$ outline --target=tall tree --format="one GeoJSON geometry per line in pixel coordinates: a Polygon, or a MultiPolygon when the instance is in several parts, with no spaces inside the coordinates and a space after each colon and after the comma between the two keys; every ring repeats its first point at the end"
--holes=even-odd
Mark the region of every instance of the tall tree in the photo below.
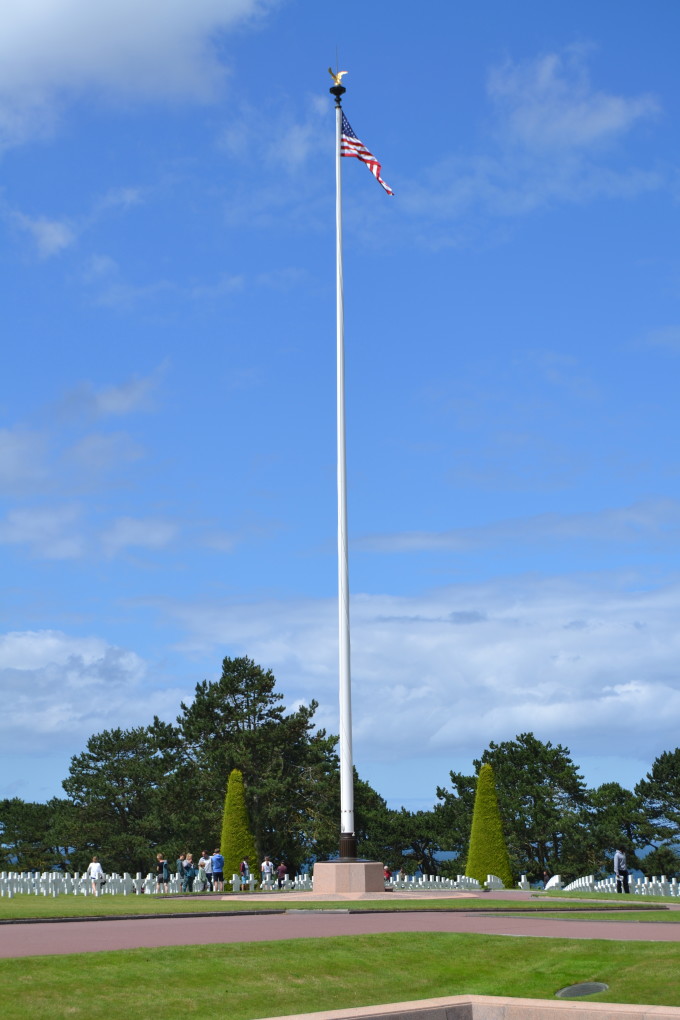
{"type": "Polygon", "coordinates": [[[509,741],[498,744],[492,741],[480,760],[473,763],[477,770],[485,763],[492,765],[513,872],[527,874],[530,879],[537,879],[546,871],[560,874],[568,880],[591,871],[599,855],[590,835],[588,810],[590,801],[584,781],[567,748],[538,740],[533,733],[524,733],[509,741]]]}
{"type": "Polygon", "coordinates": [[[47,803],[26,802],[18,798],[0,800],[0,869],[20,871],[29,870],[51,870],[55,867],[65,867],[67,863],[67,852],[55,839],[54,826],[55,817],[59,807],[59,801],[54,799],[47,803]]]}
{"type": "Polygon", "coordinates": [[[248,860],[251,868],[255,873],[257,867],[255,843],[250,828],[244,793],[243,775],[239,770],[233,769],[229,777],[226,793],[220,846],[224,861],[224,873],[229,882],[233,874],[239,874],[240,863],[244,858],[248,860]]]}
{"type": "Polygon", "coordinates": [[[442,850],[454,855],[453,859],[445,861],[440,867],[443,874],[452,877],[465,872],[476,786],[476,776],[469,776],[450,771],[451,791],[444,787],[437,787],[436,793],[439,803],[434,806],[434,825],[442,850]]]}
{"type": "Polygon", "coordinates": [[[636,785],[635,792],[641,800],[642,810],[650,825],[650,843],[655,847],[680,843],[680,748],[676,748],[673,752],[664,752],[656,758],[648,775],[636,785]]]}
{"type": "Polygon", "coordinates": [[[625,851],[629,868],[639,868],[643,866],[637,852],[650,844],[651,827],[645,815],[640,797],[616,782],[609,782],[589,792],[592,809],[590,828],[592,840],[600,857],[596,872],[600,877],[611,872],[614,852],[618,849],[625,851]]]}
{"type": "MultiPolygon", "coordinates": [[[[473,762],[477,771],[486,762],[493,768],[500,810],[513,873],[526,873],[531,880],[541,878],[545,870],[574,878],[592,868],[598,856],[589,833],[589,798],[583,779],[565,747],[541,742],[530,732],[500,744],[492,742],[479,760],[473,762]]],[[[465,859],[465,845],[470,827],[475,778],[451,772],[452,792],[438,787],[437,793],[440,803],[436,810],[443,848],[460,855],[441,869],[448,873],[460,872],[465,859]]]]}
{"type": "Polygon", "coordinates": [[[314,849],[314,833],[319,827],[319,813],[324,807],[318,796],[327,777],[337,769],[336,738],[314,728],[313,717],[318,704],[314,701],[286,715],[282,706],[283,696],[275,690],[276,680],[271,670],[265,670],[248,657],[230,658],[223,659],[222,676],[216,681],[197,684],[194,700],[189,704],[182,703],[178,722],[184,743],[186,757],[200,779],[205,798],[214,805],[215,825],[219,832],[219,811],[225,779],[235,767],[243,773],[249,815],[259,855],[267,854],[285,858],[292,868],[310,857],[314,849]]]}
{"type": "Polygon", "coordinates": [[[478,775],[466,869],[466,875],[484,884],[489,874],[501,879],[506,888],[513,888],[513,879],[508,852],[505,840],[494,780],[493,768],[487,763],[481,765],[478,775]]]}
{"type": "Polygon", "coordinates": [[[180,745],[177,729],[156,719],[151,726],[104,731],[89,738],[86,751],[72,758],[68,777],[62,784],[74,808],[62,820],[64,835],[73,849],[71,856],[75,868],[82,870],[95,852],[99,855],[106,871],[146,872],[150,867],[157,848],[165,843],[165,850],[177,842],[172,811],[167,803],[167,780],[177,767],[180,745]]]}

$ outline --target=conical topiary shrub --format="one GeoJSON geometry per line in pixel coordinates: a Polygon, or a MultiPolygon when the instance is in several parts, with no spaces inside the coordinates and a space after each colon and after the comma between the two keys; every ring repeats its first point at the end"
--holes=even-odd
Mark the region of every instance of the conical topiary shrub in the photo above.
{"type": "Polygon", "coordinates": [[[491,765],[483,763],[478,774],[466,870],[465,874],[484,884],[489,874],[498,876],[509,889],[513,886],[513,879],[508,852],[503,834],[493,772],[491,765]]]}
{"type": "Polygon", "coordinates": [[[234,768],[229,777],[225,800],[220,847],[224,860],[225,881],[229,882],[233,874],[239,874],[240,863],[244,858],[248,858],[251,874],[258,876],[258,865],[254,839],[250,829],[247,809],[245,801],[243,778],[241,771],[234,768]]]}

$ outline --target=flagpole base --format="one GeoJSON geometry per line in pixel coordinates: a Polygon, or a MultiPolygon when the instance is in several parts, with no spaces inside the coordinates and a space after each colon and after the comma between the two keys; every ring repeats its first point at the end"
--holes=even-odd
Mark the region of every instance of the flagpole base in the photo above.
{"type": "Polygon", "coordinates": [[[315,862],[313,874],[313,894],[332,895],[344,894],[349,895],[371,892],[385,892],[384,869],[382,862],[355,860],[346,861],[335,861],[315,862]]]}
{"type": "Polygon", "coordinates": [[[341,833],[339,843],[339,853],[340,859],[347,861],[356,860],[357,841],[354,833],[341,833]]]}

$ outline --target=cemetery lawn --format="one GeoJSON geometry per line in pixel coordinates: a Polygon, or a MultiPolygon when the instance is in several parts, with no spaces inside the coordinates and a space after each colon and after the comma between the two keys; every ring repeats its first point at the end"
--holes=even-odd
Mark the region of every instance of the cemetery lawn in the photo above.
{"type": "Polygon", "coordinates": [[[264,943],[192,946],[0,960],[0,998],[3,1020],[32,1020],[36,1017],[129,1020],[129,1016],[158,1016],[166,1020],[210,1020],[218,1015],[240,1020],[468,993],[551,999],[559,988],[581,981],[604,981],[610,989],[588,1000],[655,1005],[680,1005],[680,944],[520,938],[464,934],[398,933],[264,943]]]}
{"type": "Polygon", "coordinates": [[[546,899],[583,900],[610,901],[620,904],[628,902],[636,904],[641,903],[680,903],[680,898],[676,897],[657,895],[647,895],[643,896],[632,894],[623,894],[600,892],[568,892],[551,890],[547,893],[540,891],[534,892],[532,897],[537,901],[546,899]]]}
{"type": "MultiPolygon", "coordinates": [[[[632,905],[630,912],[614,911],[604,906],[599,910],[574,912],[574,918],[582,921],[597,920],[610,920],[632,922],[649,922],[680,923],[680,911],[662,910],[656,910],[652,908],[647,910],[636,910],[632,905]]],[[[567,915],[568,907],[561,911],[554,909],[550,911],[541,912],[541,917],[559,919],[564,920],[567,915]]],[[[536,917],[535,913],[524,913],[519,910],[512,913],[527,917],[536,917]]]]}
{"type": "MultiPolygon", "coordinates": [[[[477,899],[416,899],[345,901],[299,901],[282,895],[280,901],[262,901],[255,895],[249,900],[235,900],[212,897],[198,898],[108,895],[97,897],[64,895],[55,898],[25,894],[19,894],[12,898],[0,897],[0,921],[7,920],[138,915],[142,916],[211,912],[303,910],[335,910],[342,909],[391,911],[495,909],[504,912],[527,911],[527,907],[553,913],[584,905],[577,902],[560,907],[553,902],[521,901],[495,900],[484,896],[477,899]]],[[[646,906],[637,898],[629,906],[646,906]]],[[[619,897],[617,905],[622,905],[619,897]]]]}

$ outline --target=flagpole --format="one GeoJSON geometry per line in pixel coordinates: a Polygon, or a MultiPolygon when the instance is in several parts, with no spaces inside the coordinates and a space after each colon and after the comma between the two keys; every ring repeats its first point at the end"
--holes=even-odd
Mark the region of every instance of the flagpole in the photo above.
{"type": "Polygon", "coordinates": [[[340,859],[356,859],[356,840],[354,822],[354,797],[351,702],[350,638],[347,515],[344,332],[344,302],[343,279],[341,159],[342,115],[341,97],[347,89],[337,83],[329,90],[335,98],[336,122],[336,359],[337,461],[338,537],[338,620],[339,642],[339,719],[340,741],[340,859]]]}

